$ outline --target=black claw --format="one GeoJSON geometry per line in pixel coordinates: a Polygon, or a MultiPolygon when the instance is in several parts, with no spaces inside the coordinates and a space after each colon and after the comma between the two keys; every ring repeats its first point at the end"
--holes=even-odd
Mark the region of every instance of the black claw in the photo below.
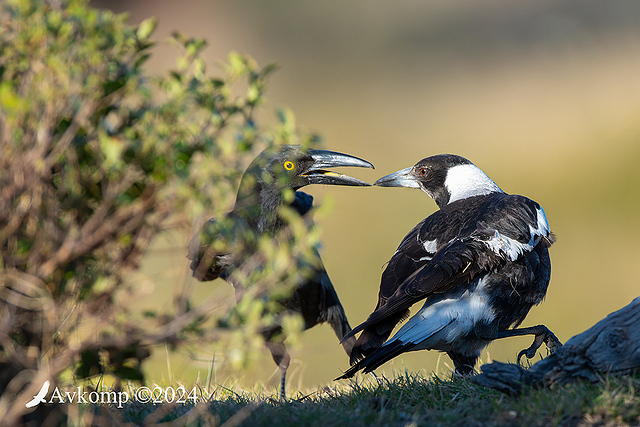
{"type": "Polygon", "coordinates": [[[542,344],[542,340],[541,339],[539,344],[537,341],[537,336],[533,343],[530,347],[519,352],[517,360],[517,363],[520,364],[520,361],[523,355],[527,357],[527,359],[531,359],[535,356],[538,349],[541,345],[542,344]]]}
{"type": "Polygon", "coordinates": [[[545,335],[544,342],[548,349],[550,354],[552,354],[559,348],[563,345],[555,335],[550,331],[549,332],[546,336],[545,335]]]}
{"type": "Polygon", "coordinates": [[[529,348],[523,350],[518,353],[517,361],[518,365],[523,355],[526,355],[527,359],[531,359],[535,356],[537,351],[543,343],[547,346],[550,354],[554,353],[562,344],[556,336],[549,330],[544,333],[536,335],[532,344],[529,348]]]}
{"type": "Polygon", "coordinates": [[[518,353],[517,360],[517,364],[520,365],[521,365],[521,359],[523,355],[527,354],[528,350],[529,349],[524,349],[518,353]]]}

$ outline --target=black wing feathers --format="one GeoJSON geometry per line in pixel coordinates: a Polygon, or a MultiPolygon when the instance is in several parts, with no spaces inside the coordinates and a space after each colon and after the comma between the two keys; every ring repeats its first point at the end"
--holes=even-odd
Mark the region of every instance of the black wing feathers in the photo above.
{"type": "Polygon", "coordinates": [[[515,195],[503,195],[503,197],[495,198],[494,203],[494,208],[484,214],[484,222],[494,230],[499,230],[500,233],[508,237],[523,243],[528,243],[531,239],[530,226],[537,228],[537,211],[540,207],[539,204],[523,196],[515,195]]]}
{"type": "Polygon", "coordinates": [[[363,324],[357,326],[348,336],[363,331],[354,348],[351,360],[352,364],[371,353],[386,341],[396,324],[408,315],[410,306],[434,293],[443,292],[471,280],[481,272],[498,268],[505,260],[492,251],[487,251],[483,241],[492,238],[496,232],[525,244],[531,241],[531,227],[538,228],[537,211],[540,207],[537,203],[525,197],[500,193],[494,193],[487,196],[479,196],[465,199],[448,204],[419,223],[405,236],[382,275],[378,303],[375,310],[363,324]],[[436,253],[429,253],[424,246],[424,242],[436,242],[436,253]]]}
{"type": "Polygon", "coordinates": [[[397,289],[385,303],[373,312],[365,322],[353,329],[348,336],[370,327],[391,317],[395,318],[417,302],[434,293],[442,292],[460,284],[470,281],[481,269],[490,268],[491,259],[479,259],[477,254],[481,249],[481,243],[472,239],[456,240],[437,252],[433,259],[421,268],[413,272],[397,289]]]}

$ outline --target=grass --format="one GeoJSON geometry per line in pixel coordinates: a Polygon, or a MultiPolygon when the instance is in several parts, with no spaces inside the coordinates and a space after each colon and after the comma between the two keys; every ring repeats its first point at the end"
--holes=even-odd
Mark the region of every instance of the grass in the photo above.
{"type": "Polygon", "coordinates": [[[242,392],[219,386],[214,389],[208,400],[203,389],[197,404],[159,405],[128,403],[121,409],[97,405],[91,413],[95,424],[128,423],[136,425],[166,423],[175,425],[274,426],[300,426],[311,425],[334,426],[362,426],[377,425],[392,426],[421,425],[499,426],[508,425],[544,426],[607,425],[640,425],[640,376],[603,378],[599,383],[578,382],[565,386],[542,390],[526,389],[518,396],[510,396],[476,385],[467,378],[456,377],[449,379],[434,377],[427,378],[419,374],[405,373],[390,379],[365,377],[346,386],[340,384],[305,395],[301,393],[284,403],[278,402],[271,396],[253,392],[242,392]]]}

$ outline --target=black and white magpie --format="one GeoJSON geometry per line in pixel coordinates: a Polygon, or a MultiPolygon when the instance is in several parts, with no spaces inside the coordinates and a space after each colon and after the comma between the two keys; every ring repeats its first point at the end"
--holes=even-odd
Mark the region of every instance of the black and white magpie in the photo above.
{"type": "MultiPolygon", "coordinates": [[[[371,186],[364,181],[324,169],[344,166],[374,168],[371,163],[351,155],[325,150],[305,150],[298,146],[283,145],[267,149],[254,159],[243,175],[238,190],[234,209],[223,218],[210,220],[190,243],[188,253],[194,277],[201,281],[208,281],[221,277],[234,285],[237,301],[241,300],[247,288],[256,284],[245,282],[252,276],[247,274],[233,274],[236,270],[260,268],[260,260],[256,261],[254,256],[258,249],[258,240],[264,236],[274,239],[287,226],[287,221],[280,216],[280,208],[286,204],[305,219],[313,204],[313,196],[297,190],[309,184],[321,184],[355,186],[371,186]],[[287,191],[293,199],[287,204],[287,191]]],[[[296,259],[294,264],[302,268],[295,273],[295,288],[283,298],[281,289],[276,300],[278,308],[274,314],[289,312],[299,313],[304,321],[304,328],[308,329],[320,323],[328,322],[349,355],[356,338],[343,338],[351,329],[341,303],[316,249],[308,259],[296,259]]],[[[262,334],[275,362],[279,366],[281,374],[280,399],[285,399],[285,379],[290,357],[284,344],[281,325],[264,328],[262,334]]],[[[306,224],[311,227],[311,221],[307,219],[306,224]]]]}
{"type": "Polygon", "coordinates": [[[542,207],[537,203],[523,196],[506,194],[481,170],[468,160],[457,155],[443,154],[423,159],[413,166],[378,179],[373,185],[389,187],[405,187],[421,189],[434,199],[440,209],[416,225],[405,237],[392,257],[382,275],[377,306],[367,320],[346,335],[345,340],[362,331],[351,353],[352,366],[338,379],[351,377],[358,371],[371,372],[387,361],[405,352],[427,349],[445,351],[453,362],[457,373],[468,374],[472,372],[482,350],[494,339],[531,334],[536,336],[533,344],[517,356],[532,358],[544,341],[552,351],[562,344],[549,329],[542,325],[517,329],[532,307],[544,299],[550,279],[551,265],[548,249],[555,240],[542,207]],[[409,315],[409,307],[424,299],[424,306],[401,327],[393,337],[386,341],[395,326],[409,315]]]}

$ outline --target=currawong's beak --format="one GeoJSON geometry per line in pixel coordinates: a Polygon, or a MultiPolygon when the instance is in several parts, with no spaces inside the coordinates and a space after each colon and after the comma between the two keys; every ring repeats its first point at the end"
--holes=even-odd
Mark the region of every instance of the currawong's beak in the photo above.
{"type": "Polygon", "coordinates": [[[419,182],[413,174],[412,171],[413,167],[409,167],[398,171],[382,177],[375,181],[373,185],[385,187],[395,187],[420,188],[419,182]]]}
{"type": "Polygon", "coordinates": [[[342,167],[356,167],[375,168],[370,162],[354,156],[337,152],[325,150],[309,150],[308,153],[314,161],[308,170],[301,174],[309,184],[323,184],[334,185],[357,186],[371,186],[371,184],[349,176],[344,175],[331,171],[324,170],[323,168],[342,167]]]}

